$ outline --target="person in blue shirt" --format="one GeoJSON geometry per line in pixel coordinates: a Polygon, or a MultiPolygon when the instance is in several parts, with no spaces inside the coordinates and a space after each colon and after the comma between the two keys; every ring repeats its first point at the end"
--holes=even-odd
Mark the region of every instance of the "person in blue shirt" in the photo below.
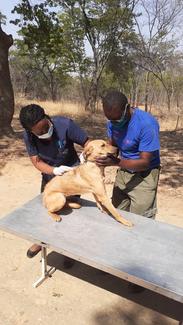
{"type": "MultiPolygon", "coordinates": [[[[108,120],[107,127],[107,131],[110,144],[118,147],[119,153],[119,157],[117,158],[111,155],[97,159],[97,163],[101,166],[118,166],[119,168],[117,172],[112,195],[112,202],[115,207],[127,211],[144,216],[154,218],[156,213],[156,198],[160,167],[160,153],[159,126],[157,121],[152,115],[137,108],[131,107],[125,95],[118,91],[110,91],[103,99],[103,108],[105,116],[108,120]]],[[[141,292],[144,288],[134,285],[129,285],[129,290],[133,293],[141,292]]]]}
{"type": "Polygon", "coordinates": [[[112,156],[97,159],[97,164],[104,166],[119,166],[117,173],[112,196],[112,201],[115,207],[144,216],[151,217],[155,217],[156,211],[156,198],[160,166],[160,154],[159,125],[157,121],[152,115],[137,108],[133,108],[129,104],[126,96],[118,91],[110,91],[103,99],[103,107],[104,113],[108,120],[107,129],[109,140],[111,144],[118,147],[119,153],[119,159],[112,156]]]}
{"type": "MultiPolygon", "coordinates": [[[[42,175],[41,192],[43,192],[44,188],[48,181],[52,179],[54,176],[61,175],[66,172],[79,163],[79,159],[76,151],[74,147],[74,142],[84,147],[88,141],[88,137],[85,131],[80,128],[74,121],[68,118],[60,116],[56,116],[52,118],[45,114],[44,109],[38,105],[32,104],[22,108],[19,117],[22,125],[25,130],[23,135],[27,151],[33,165],[40,171],[42,175]]],[[[41,246],[34,244],[27,250],[27,256],[30,258],[36,255],[41,250],[41,246]]],[[[68,259],[65,259],[65,268],[71,264],[68,259]]]]}

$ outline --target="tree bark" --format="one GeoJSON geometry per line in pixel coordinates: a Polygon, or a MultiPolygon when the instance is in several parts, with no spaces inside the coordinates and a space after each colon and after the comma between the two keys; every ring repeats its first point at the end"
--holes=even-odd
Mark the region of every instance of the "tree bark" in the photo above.
{"type": "Polygon", "coordinates": [[[146,74],[145,87],[145,109],[146,113],[148,110],[148,106],[149,92],[149,77],[150,73],[149,70],[146,74]]]}
{"type": "Polygon", "coordinates": [[[10,76],[9,65],[8,57],[9,53],[9,49],[12,45],[13,43],[13,39],[11,35],[7,35],[2,29],[0,24],[0,133],[4,132],[6,133],[13,132],[11,125],[12,120],[14,112],[14,95],[10,76]]]}
{"type": "Polygon", "coordinates": [[[168,112],[172,111],[171,110],[171,96],[167,90],[167,100],[168,112]]]}
{"type": "Polygon", "coordinates": [[[96,77],[95,76],[92,80],[89,91],[87,103],[86,101],[85,109],[86,111],[88,110],[92,112],[93,113],[95,113],[96,109],[96,104],[98,92],[98,78],[96,77]]]}

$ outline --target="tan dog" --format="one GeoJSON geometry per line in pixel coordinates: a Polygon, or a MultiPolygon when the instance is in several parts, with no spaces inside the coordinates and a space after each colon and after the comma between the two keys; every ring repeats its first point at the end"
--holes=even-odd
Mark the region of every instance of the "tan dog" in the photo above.
{"type": "Polygon", "coordinates": [[[120,215],[111,202],[107,196],[103,180],[104,172],[104,168],[99,166],[95,163],[96,157],[106,156],[107,154],[111,154],[116,155],[117,150],[118,149],[108,144],[106,141],[100,140],[93,140],[88,143],[84,150],[83,154],[86,162],[74,168],[70,171],[60,176],[54,177],[46,186],[43,195],[43,202],[49,213],[55,221],[60,221],[61,217],[55,213],[60,210],[66,205],[72,208],[79,208],[82,206],[77,203],[66,201],[66,198],[70,196],[91,193],[93,194],[96,201],[97,205],[100,210],[104,211],[104,209],[108,212],[119,222],[127,226],[132,226],[131,222],[126,220],[120,215]]]}

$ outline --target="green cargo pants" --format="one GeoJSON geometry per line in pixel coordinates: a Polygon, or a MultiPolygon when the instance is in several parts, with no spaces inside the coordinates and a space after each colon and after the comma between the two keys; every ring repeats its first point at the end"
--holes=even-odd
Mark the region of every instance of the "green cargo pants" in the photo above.
{"type": "Polygon", "coordinates": [[[115,207],[124,210],[147,217],[155,218],[155,216],[157,209],[157,202],[156,198],[158,182],[159,178],[160,168],[154,168],[154,169],[142,172],[135,172],[133,173],[119,169],[117,172],[116,178],[113,190],[112,198],[112,202],[115,207]]]}

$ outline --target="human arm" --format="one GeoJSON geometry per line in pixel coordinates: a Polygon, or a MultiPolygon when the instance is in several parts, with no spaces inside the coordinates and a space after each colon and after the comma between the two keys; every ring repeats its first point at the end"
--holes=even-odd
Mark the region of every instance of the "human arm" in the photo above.
{"type": "MultiPolygon", "coordinates": [[[[35,168],[37,169],[43,173],[52,175],[52,174],[56,175],[60,175],[67,171],[71,170],[73,168],[64,165],[58,166],[60,167],[55,167],[51,166],[43,161],[38,155],[34,155],[36,156],[30,156],[31,161],[35,168]]],[[[88,144],[90,140],[88,138],[83,145],[84,148],[87,144],[88,144]]]]}
{"type": "MultiPolygon", "coordinates": [[[[80,145],[84,148],[86,147],[91,140],[88,137],[85,131],[82,130],[74,121],[70,120],[69,128],[68,131],[68,135],[71,140],[75,143],[79,144],[80,145]]],[[[84,163],[85,159],[84,160],[83,152],[79,155],[79,159],[81,164],[84,163]]]]}
{"type": "Polygon", "coordinates": [[[133,170],[138,172],[139,171],[143,171],[149,168],[150,162],[152,157],[152,153],[150,152],[141,152],[140,155],[139,159],[122,159],[109,155],[105,157],[99,158],[96,159],[96,163],[100,166],[104,166],[102,167],[109,166],[117,166],[123,169],[133,170]]]}
{"type": "Polygon", "coordinates": [[[83,147],[85,147],[88,143],[90,141],[86,132],[78,125],[71,119],[70,118],[69,122],[67,134],[68,138],[74,143],[78,144],[83,147]]]}
{"type": "Polygon", "coordinates": [[[30,158],[32,163],[36,169],[37,169],[43,173],[57,176],[57,175],[61,175],[66,172],[72,169],[72,167],[67,167],[69,166],[62,165],[58,167],[53,167],[46,163],[42,160],[41,160],[39,156],[31,156],[30,158]]]}
{"type": "MultiPolygon", "coordinates": [[[[108,156],[108,157],[99,158],[97,159],[97,163],[101,166],[114,166],[114,165],[118,166],[123,169],[126,169],[136,171],[143,171],[149,168],[151,163],[152,157],[155,151],[159,150],[160,147],[159,142],[159,126],[157,122],[155,124],[155,122],[151,125],[152,124],[147,124],[141,129],[139,137],[138,152],[138,159],[134,159],[127,156],[126,155],[126,159],[113,157],[109,155],[108,156]]],[[[122,153],[122,157],[123,155],[123,148],[124,150],[124,154],[126,149],[122,147],[121,149],[122,153]]],[[[113,132],[108,132],[108,135],[111,136],[113,132]]],[[[130,152],[131,148],[129,146],[128,148],[128,152],[130,152]]]]}

